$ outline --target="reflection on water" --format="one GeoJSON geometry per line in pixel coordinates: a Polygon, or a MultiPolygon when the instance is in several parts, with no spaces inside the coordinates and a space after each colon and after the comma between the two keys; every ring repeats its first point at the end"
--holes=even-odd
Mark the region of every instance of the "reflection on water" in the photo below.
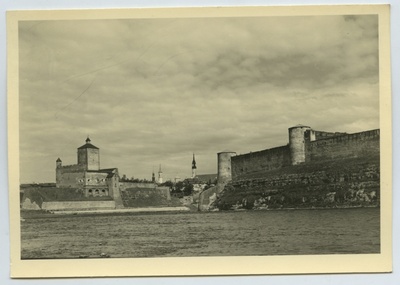
{"type": "Polygon", "coordinates": [[[107,215],[48,217],[36,219],[27,219],[21,224],[22,246],[22,258],[58,258],[99,257],[103,254],[113,257],[150,257],[173,256],[232,256],[255,255],[278,255],[356,253],[380,253],[380,221],[378,208],[360,208],[356,209],[307,210],[262,211],[197,213],[107,215]]]}

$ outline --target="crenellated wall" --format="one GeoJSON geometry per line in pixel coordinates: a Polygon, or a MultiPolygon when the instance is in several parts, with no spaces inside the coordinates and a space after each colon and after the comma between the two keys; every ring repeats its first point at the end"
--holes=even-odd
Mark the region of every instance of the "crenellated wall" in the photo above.
{"type": "Polygon", "coordinates": [[[311,141],[323,139],[337,136],[346,135],[346,133],[335,132],[331,132],[319,131],[311,130],[312,134],[313,132],[314,139],[311,139],[311,141]]]}

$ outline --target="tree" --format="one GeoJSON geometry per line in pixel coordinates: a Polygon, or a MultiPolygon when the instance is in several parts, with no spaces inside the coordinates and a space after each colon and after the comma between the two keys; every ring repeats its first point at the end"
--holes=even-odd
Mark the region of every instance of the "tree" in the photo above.
{"type": "Polygon", "coordinates": [[[181,181],[180,181],[176,183],[174,187],[174,192],[182,192],[184,188],[184,183],[181,181]]]}
{"type": "Polygon", "coordinates": [[[170,187],[168,188],[173,189],[173,182],[169,180],[167,181],[166,181],[160,185],[168,187],[170,187]]]}
{"type": "Polygon", "coordinates": [[[193,191],[193,184],[189,183],[185,185],[183,191],[184,195],[188,196],[191,195],[192,195],[193,191]]]}

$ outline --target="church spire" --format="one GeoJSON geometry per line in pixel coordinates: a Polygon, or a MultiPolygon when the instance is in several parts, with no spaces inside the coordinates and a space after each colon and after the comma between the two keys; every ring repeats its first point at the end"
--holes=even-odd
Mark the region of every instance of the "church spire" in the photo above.
{"type": "Polygon", "coordinates": [[[163,183],[162,172],[161,168],[161,164],[160,163],[158,174],[158,183],[161,184],[163,183]]]}
{"type": "Polygon", "coordinates": [[[196,169],[197,169],[195,157],[195,154],[193,153],[192,168],[192,178],[195,178],[196,174],[196,169]]]}
{"type": "Polygon", "coordinates": [[[193,153],[192,168],[193,169],[197,169],[196,164],[195,158],[195,154],[193,153]]]}

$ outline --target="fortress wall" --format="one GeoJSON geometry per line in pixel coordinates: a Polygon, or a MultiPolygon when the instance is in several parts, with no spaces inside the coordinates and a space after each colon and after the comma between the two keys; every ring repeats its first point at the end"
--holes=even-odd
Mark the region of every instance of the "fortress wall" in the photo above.
{"type": "Polygon", "coordinates": [[[151,189],[152,188],[140,188],[134,187],[132,188],[128,188],[121,192],[121,196],[123,203],[124,207],[139,207],[162,206],[171,205],[171,199],[170,192],[168,187],[159,187],[151,189]]]}
{"type": "Polygon", "coordinates": [[[156,188],[156,184],[154,183],[146,183],[128,182],[121,182],[121,181],[119,182],[120,190],[125,190],[129,188],[143,188],[154,189],[156,188]]]}
{"type": "Polygon", "coordinates": [[[62,166],[61,168],[62,172],[81,172],[85,170],[84,166],[82,165],[76,164],[74,165],[70,165],[62,166]]]}
{"type": "Polygon", "coordinates": [[[379,156],[380,152],[379,141],[380,137],[379,130],[374,130],[370,131],[362,132],[359,133],[342,135],[314,141],[307,143],[307,162],[312,162],[344,158],[370,156],[379,156]]]}
{"type": "Polygon", "coordinates": [[[271,170],[280,168],[287,165],[290,165],[291,161],[289,146],[288,145],[250,153],[234,156],[231,158],[232,164],[232,176],[234,180],[244,174],[249,173],[265,170],[271,170]]]}
{"type": "Polygon", "coordinates": [[[85,178],[84,176],[84,172],[74,172],[76,171],[69,172],[63,171],[59,179],[58,180],[59,183],[58,183],[57,187],[83,187],[85,178]]]}
{"type": "Polygon", "coordinates": [[[100,209],[115,209],[115,201],[110,200],[112,201],[71,201],[53,202],[55,201],[49,202],[43,202],[42,205],[41,209],[44,210],[52,211],[67,210],[79,210],[100,209]]]}

